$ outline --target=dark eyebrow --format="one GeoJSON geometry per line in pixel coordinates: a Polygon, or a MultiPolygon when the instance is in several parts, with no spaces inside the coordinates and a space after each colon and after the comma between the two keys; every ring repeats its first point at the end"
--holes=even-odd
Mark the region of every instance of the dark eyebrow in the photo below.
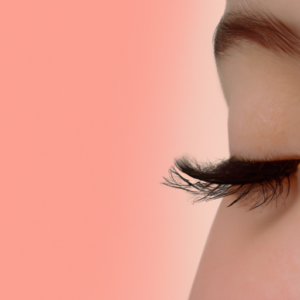
{"type": "Polygon", "coordinates": [[[215,58],[219,59],[227,54],[227,50],[240,45],[244,44],[240,42],[249,42],[260,46],[277,54],[284,53],[294,57],[300,56],[300,38],[283,22],[270,13],[248,10],[237,10],[235,11],[225,13],[217,26],[213,37],[215,58]]]}

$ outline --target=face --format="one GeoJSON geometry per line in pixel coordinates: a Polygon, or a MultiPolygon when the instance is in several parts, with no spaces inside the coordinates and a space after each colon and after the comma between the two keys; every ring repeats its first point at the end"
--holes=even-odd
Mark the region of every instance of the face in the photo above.
{"type": "MultiPolygon", "coordinates": [[[[222,201],[210,232],[191,292],[190,300],[223,299],[261,299],[265,300],[300,299],[300,188],[300,175],[298,170],[291,178],[290,193],[284,202],[279,196],[277,207],[270,205],[250,211],[243,207],[235,206],[227,207],[233,200],[233,196],[225,197],[222,201]]],[[[216,59],[219,76],[229,112],[228,122],[230,154],[238,157],[256,160],[273,159],[300,159],[300,58],[294,57],[268,49],[256,44],[241,41],[238,46],[227,49],[225,55],[216,59]]],[[[250,0],[246,1],[230,0],[227,4],[225,13],[233,11],[243,5],[250,10],[258,8],[271,13],[286,24],[300,37],[300,0],[288,1],[276,0],[258,1],[250,0]]]]}

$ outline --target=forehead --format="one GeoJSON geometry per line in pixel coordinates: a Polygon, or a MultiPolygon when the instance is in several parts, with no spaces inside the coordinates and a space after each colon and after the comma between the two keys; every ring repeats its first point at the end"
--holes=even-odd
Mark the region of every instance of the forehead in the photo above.
{"type": "Polygon", "coordinates": [[[300,3],[299,0],[287,0],[289,1],[281,0],[230,0],[226,0],[226,11],[229,11],[238,7],[247,7],[255,9],[256,8],[264,9],[269,11],[280,17],[284,17],[285,15],[289,16],[293,19],[297,14],[297,10],[299,11],[300,7],[300,3]]]}

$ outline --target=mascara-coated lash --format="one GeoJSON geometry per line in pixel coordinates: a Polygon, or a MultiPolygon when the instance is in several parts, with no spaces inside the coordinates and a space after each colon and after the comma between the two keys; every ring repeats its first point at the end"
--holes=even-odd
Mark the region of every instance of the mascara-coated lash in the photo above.
{"type": "Polygon", "coordinates": [[[194,160],[188,158],[185,156],[175,160],[175,166],[183,173],[199,181],[193,183],[189,180],[181,175],[177,171],[173,166],[169,169],[170,179],[163,177],[165,181],[162,184],[187,191],[195,197],[193,202],[209,201],[215,199],[222,198],[231,195],[237,194],[237,197],[229,206],[241,201],[249,199],[249,196],[255,195],[255,202],[251,205],[250,210],[269,203],[273,200],[277,200],[278,196],[282,194],[284,189],[282,185],[287,184],[287,198],[290,188],[290,176],[297,171],[300,160],[257,161],[241,160],[232,157],[215,164],[209,163],[201,165],[194,160]]]}

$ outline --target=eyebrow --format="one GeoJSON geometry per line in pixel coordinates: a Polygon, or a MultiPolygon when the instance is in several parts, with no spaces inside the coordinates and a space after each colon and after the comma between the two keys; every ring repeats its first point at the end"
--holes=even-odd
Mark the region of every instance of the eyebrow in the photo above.
{"type": "Polygon", "coordinates": [[[254,11],[255,10],[238,10],[224,14],[216,28],[213,39],[214,47],[214,54],[216,59],[220,59],[228,54],[228,50],[245,44],[242,42],[250,42],[250,44],[255,44],[271,51],[274,53],[279,54],[285,53],[293,57],[300,57],[300,39],[289,26],[270,13],[254,11]]]}

